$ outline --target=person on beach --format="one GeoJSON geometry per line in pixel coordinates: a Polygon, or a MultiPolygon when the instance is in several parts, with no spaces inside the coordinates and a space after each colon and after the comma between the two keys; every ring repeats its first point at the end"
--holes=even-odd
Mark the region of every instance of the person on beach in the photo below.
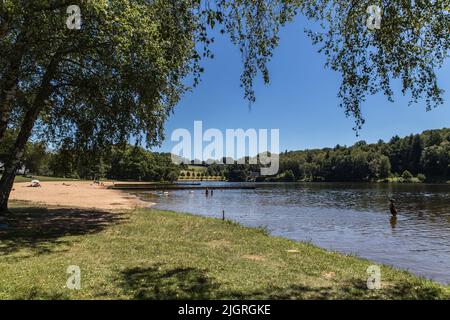
{"type": "Polygon", "coordinates": [[[398,213],[397,209],[396,208],[394,203],[394,199],[390,199],[390,211],[393,217],[396,217],[398,213]]]}

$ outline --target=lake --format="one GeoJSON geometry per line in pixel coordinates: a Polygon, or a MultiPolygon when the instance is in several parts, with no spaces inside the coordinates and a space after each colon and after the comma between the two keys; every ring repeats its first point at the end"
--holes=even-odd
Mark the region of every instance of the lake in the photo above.
{"type": "MultiPolygon", "coordinates": [[[[192,191],[185,190],[171,191],[168,196],[156,197],[149,192],[142,194],[157,203],[156,208],[221,218],[223,209],[227,218],[252,227],[265,227],[274,235],[300,241],[307,241],[323,248],[354,255],[407,270],[445,284],[450,283],[450,185],[402,184],[326,183],[303,183],[301,184],[257,184],[256,190],[215,190],[213,196],[206,197],[205,192],[200,190],[192,191]],[[389,198],[394,198],[399,214],[396,220],[392,220],[389,210],[389,198]]],[[[205,186],[219,185],[222,183],[204,183],[205,186]]]]}

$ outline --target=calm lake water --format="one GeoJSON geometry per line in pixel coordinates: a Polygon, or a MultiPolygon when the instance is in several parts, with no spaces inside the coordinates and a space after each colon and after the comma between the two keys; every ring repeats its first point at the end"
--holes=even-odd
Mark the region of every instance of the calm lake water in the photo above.
{"type": "Polygon", "coordinates": [[[377,262],[395,266],[443,283],[450,283],[450,185],[395,184],[353,184],[331,183],[313,183],[311,184],[284,184],[258,185],[257,190],[215,190],[213,196],[206,197],[204,191],[171,191],[168,196],[155,197],[148,194],[152,201],[157,202],[156,208],[196,214],[220,218],[224,209],[227,218],[249,226],[265,226],[273,235],[282,236],[293,240],[308,241],[321,247],[370,259],[377,262]],[[391,220],[389,205],[389,198],[395,198],[399,215],[396,221],[391,220]]]}

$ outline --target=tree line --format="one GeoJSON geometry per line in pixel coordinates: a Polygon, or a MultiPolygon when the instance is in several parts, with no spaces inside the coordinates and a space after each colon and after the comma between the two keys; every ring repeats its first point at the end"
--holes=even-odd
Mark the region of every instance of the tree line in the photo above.
{"type": "MultiPolygon", "coordinates": [[[[361,140],[350,147],[337,145],[333,148],[328,148],[285,152],[280,155],[280,168],[278,176],[266,177],[259,177],[256,181],[282,181],[286,182],[307,181],[356,181],[360,182],[367,181],[404,181],[437,182],[450,180],[450,128],[437,130],[427,130],[420,134],[413,134],[403,138],[395,136],[388,143],[381,140],[371,145],[361,140]]],[[[231,165],[221,165],[215,164],[208,167],[208,171],[212,172],[216,175],[224,175],[228,181],[247,181],[251,173],[260,171],[257,165],[237,164],[231,165]]]]}
{"type": "MultiPolygon", "coordinates": [[[[273,182],[278,181],[288,182],[305,181],[309,182],[328,181],[354,181],[358,182],[381,181],[397,181],[444,182],[450,180],[450,128],[437,130],[427,130],[420,134],[412,134],[403,138],[395,135],[388,143],[381,140],[371,145],[362,140],[349,147],[337,145],[333,148],[328,148],[285,152],[280,155],[280,170],[278,175],[269,177],[258,177],[257,181],[273,182]]],[[[169,153],[153,153],[141,147],[121,143],[103,151],[81,149],[71,141],[66,139],[58,150],[48,150],[44,141],[27,142],[21,166],[26,174],[82,179],[104,179],[142,181],[161,181],[172,182],[183,176],[181,172],[188,170],[188,165],[174,165],[169,153]]],[[[234,163],[229,165],[214,163],[210,165],[204,164],[203,176],[222,177],[228,181],[240,182],[250,180],[252,173],[259,173],[260,167],[256,165],[234,163]]],[[[5,138],[0,144],[0,155],[7,153],[14,139],[14,132],[8,131],[5,138]]]]}
{"type": "MultiPolygon", "coordinates": [[[[66,139],[58,150],[49,150],[43,141],[28,142],[20,166],[22,174],[30,176],[37,175],[89,180],[109,179],[127,181],[158,181],[171,182],[177,180],[180,172],[180,167],[172,163],[170,154],[150,152],[141,147],[126,144],[113,146],[104,151],[79,149],[76,144],[66,139]]],[[[4,140],[0,144],[0,154],[5,154],[10,149],[14,134],[9,132],[5,135],[9,138],[4,140]]]]}
{"type": "Polygon", "coordinates": [[[368,144],[363,140],[350,147],[337,146],[333,148],[327,148],[319,150],[310,150],[284,153],[281,157],[280,166],[282,173],[286,179],[313,181],[372,181],[385,180],[389,178],[400,178],[409,181],[416,175],[421,181],[447,181],[450,177],[450,129],[432,130],[402,138],[395,136],[387,143],[381,140],[373,144],[368,144]]]}

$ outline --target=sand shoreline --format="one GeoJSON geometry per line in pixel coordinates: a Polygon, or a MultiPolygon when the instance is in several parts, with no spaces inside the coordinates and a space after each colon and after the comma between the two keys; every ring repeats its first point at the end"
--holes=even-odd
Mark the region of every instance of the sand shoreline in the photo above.
{"type": "Polygon", "coordinates": [[[126,210],[138,208],[151,207],[154,203],[142,201],[136,196],[121,190],[108,189],[107,186],[113,183],[105,183],[105,186],[96,185],[88,181],[75,181],[65,182],[61,181],[59,182],[41,182],[42,187],[38,188],[29,187],[30,182],[19,183],[15,183],[11,195],[10,199],[17,201],[26,201],[54,206],[73,208],[86,208],[100,210],[126,210]]]}

